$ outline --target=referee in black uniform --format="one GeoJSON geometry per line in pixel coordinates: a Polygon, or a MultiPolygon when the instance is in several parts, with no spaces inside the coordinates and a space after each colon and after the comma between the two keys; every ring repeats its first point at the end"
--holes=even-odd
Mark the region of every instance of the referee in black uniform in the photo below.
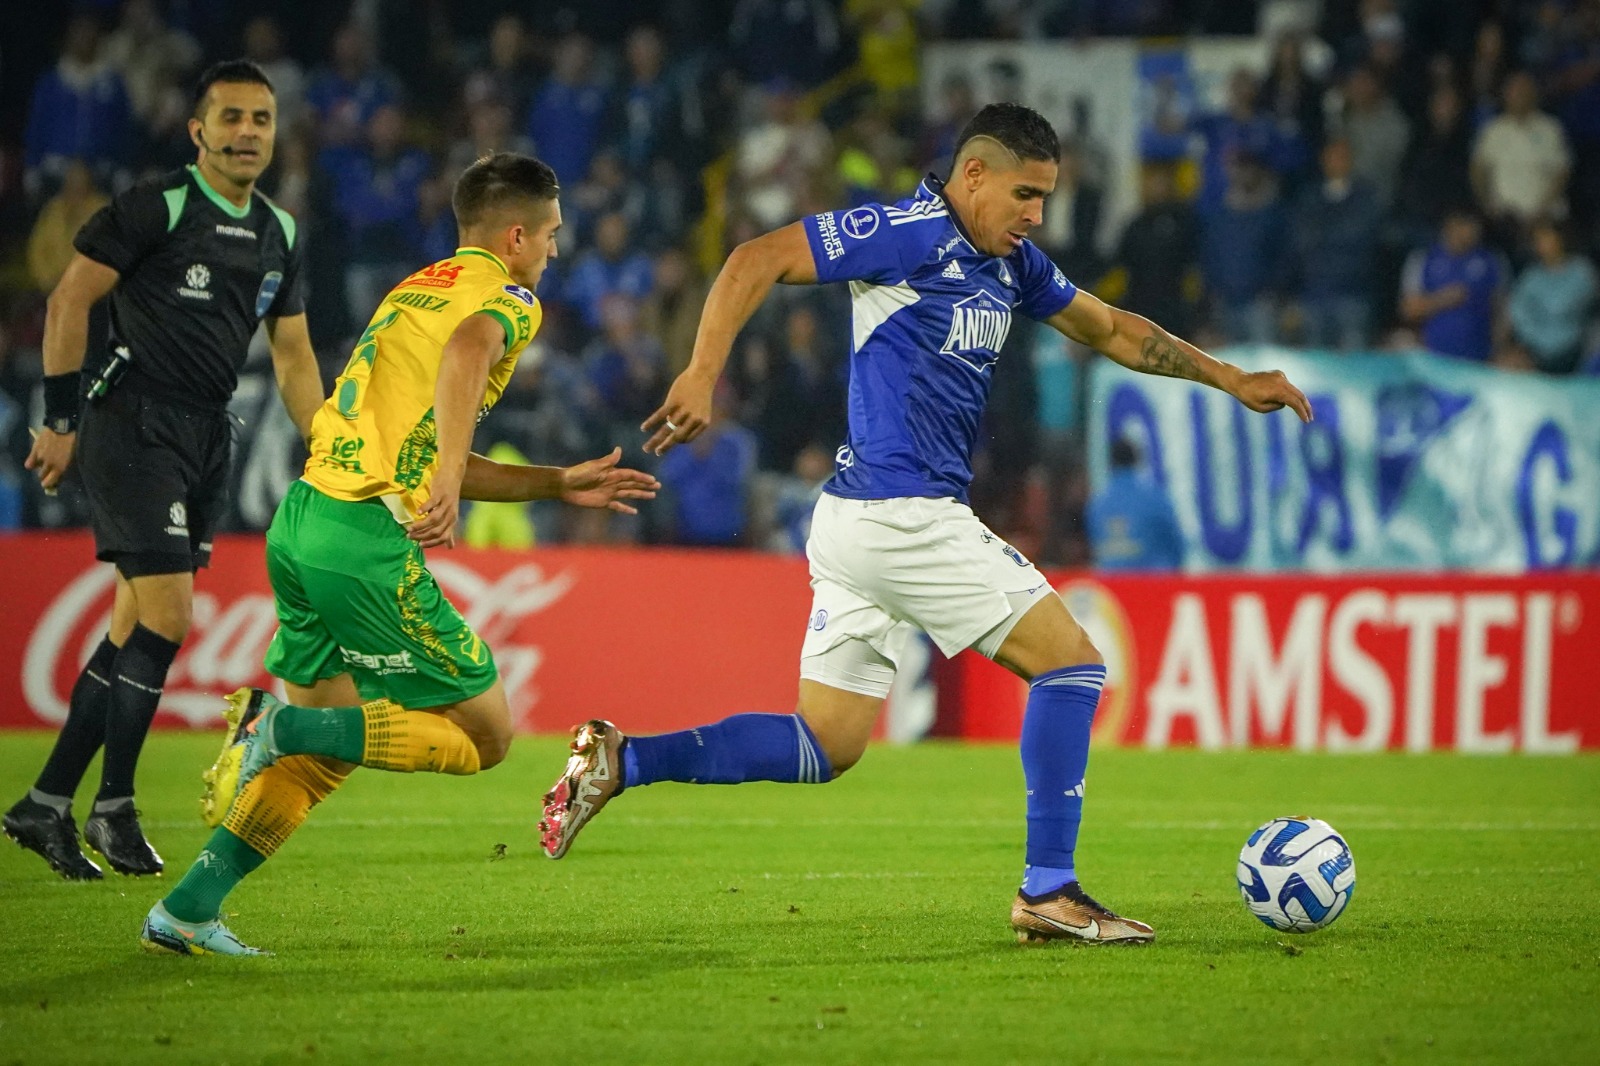
{"type": "Polygon", "coordinates": [[[104,746],[103,775],[83,837],[120,874],[157,874],[163,862],[144,838],[133,803],[135,766],[169,668],[190,625],[195,570],[209,563],[212,534],[223,513],[232,442],[226,409],[257,325],[265,319],[281,398],[304,437],[324,396],[304,314],[304,249],[293,218],[254,189],[273,154],[277,106],[270,81],[255,64],[232,60],[209,68],[197,85],[189,133],[199,153],[196,164],[134,187],[89,220],[74,240],[77,253],[49,299],[44,342],[45,421],[26,463],[52,491],[74,459],[86,493],[98,559],[115,564],[116,590],[111,626],[72,689],[68,719],[34,788],[3,816],[4,832],[68,879],[99,879],[102,871],[80,850],[70,804],[95,751],[104,746]],[[109,293],[112,325],[108,363],[93,380],[81,379],[90,307],[109,293]]]}

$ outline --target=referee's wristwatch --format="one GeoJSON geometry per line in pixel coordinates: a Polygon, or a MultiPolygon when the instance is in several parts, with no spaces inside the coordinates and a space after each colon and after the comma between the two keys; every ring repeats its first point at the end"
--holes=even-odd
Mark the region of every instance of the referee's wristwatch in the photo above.
{"type": "Polygon", "coordinates": [[[75,420],[69,417],[64,416],[45,421],[44,427],[54,433],[60,435],[67,435],[76,432],[75,420]]]}

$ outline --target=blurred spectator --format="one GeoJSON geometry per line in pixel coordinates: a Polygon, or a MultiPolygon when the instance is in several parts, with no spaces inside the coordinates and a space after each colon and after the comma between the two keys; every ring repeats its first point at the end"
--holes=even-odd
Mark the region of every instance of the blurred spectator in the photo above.
{"type": "Polygon", "coordinates": [[[1274,45],[1271,67],[1261,86],[1261,106],[1277,127],[1278,138],[1293,148],[1293,172],[1308,169],[1312,155],[1319,151],[1324,139],[1323,84],[1307,70],[1304,56],[1305,44],[1297,34],[1286,34],[1274,45]]]}
{"type": "Polygon", "coordinates": [[[587,37],[573,33],[563,38],[557,46],[551,76],[536,95],[528,116],[527,133],[533,140],[538,157],[552,167],[561,182],[575,182],[588,173],[592,156],[598,147],[607,105],[607,95],[604,87],[592,74],[592,46],[587,37]]]}
{"type": "Polygon", "coordinates": [[[1337,132],[1348,141],[1352,155],[1354,173],[1369,183],[1382,206],[1387,209],[1394,199],[1401,167],[1410,137],[1410,131],[1406,119],[1373,70],[1367,67],[1359,67],[1347,77],[1344,88],[1344,105],[1337,132]]]}
{"type": "Polygon", "coordinates": [[[814,442],[804,447],[795,458],[791,473],[778,481],[773,490],[771,529],[766,545],[768,550],[786,554],[803,555],[809,538],[812,516],[824,486],[834,472],[833,452],[814,442]]]}
{"type": "MultiPolygon", "coordinates": [[[[536,546],[535,528],[527,504],[515,502],[479,502],[469,503],[463,525],[463,539],[469,547],[527,551],[536,546]]],[[[498,441],[487,450],[485,457],[497,464],[528,465],[530,460],[508,442],[498,441]]]]}
{"type": "Polygon", "coordinates": [[[743,205],[763,230],[774,229],[796,219],[801,195],[815,180],[831,156],[831,141],[827,129],[814,119],[806,119],[801,113],[799,96],[790,82],[769,82],[763,95],[764,120],[744,131],[736,149],[736,171],[743,188],[743,205]]]}
{"type": "Polygon", "coordinates": [[[1258,85],[1255,75],[1245,67],[1233,70],[1227,82],[1227,109],[1220,113],[1205,115],[1195,119],[1194,127],[1204,141],[1205,154],[1201,164],[1201,181],[1198,205],[1203,212],[1220,206],[1227,194],[1231,171],[1240,156],[1248,156],[1269,165],[1273,157],[1275,134],[1274,123],[1258,109],[1258,85]]]}
{"type": "Polygon", "coordinates": [[[1583,239],[1600,247],[1600,4],[1590,0],[1560,14],[1560,33],[1553,47],[1550,74],[1551,103],[1563,123],[1573,154],[1573,177],[1570,193],[1573,218],[1583,239]]]}
{"type": "Polygon", "coordinates": [[[452,256],[459,245],[458,231],[451,201],[456,177],[455,172],[434,176],[424,181],[418,191],[418,251],[420,259],[431,264],[452,256]]]}
{"type": "Polygon", "coordinates": [[[1140,474],[1141,457],[1137,446],[1125,438],[1112,443],[1110,458],[1110,477],[1088,502],[1086,514],[1094,565],[1102,571],[1172,572],[1182,568],[1186,545],[1169,494],[1155,479],[1140,474]]]}
{"type": "Polygon", "coordinates": [[[1396,208],[1405,227],[1414,232],[1417,243],[1427,240],[1437,231],[1449,207],[1472,201],[1472,190],[1469,178],[1471,139],[1463,112],[1461,95],[1454,86],[1444,85],[1434,89],[1429,101],[1427,124],[1421,135],[1412,142],[1403,165],[1396,208]]]}
{"type": "Polygon", "coordinates": [[[1103,195],[1100,189],[1084,180],[1077,152],[1071,144],[1062,144],[1057,184],[1045,207],[1042,226],[1032,234],[1032,240],[1081,287],[1092,287],[1105,272],[1105,264],[1098,247],[1098,239],[1103,213],[1103,195]]]}
{"type": "Polygon", "coordinates": [[[886,101],[899,101],[908,96],[918,85],[920,49],[916,13],[921,0],[845,0],[843,12],[847,21],[855,31],[860,70],[877,94],[886,101]]]}
{"type": "Polygon", "coordinates": [[[182,127],[192,108],[186,80],[198,65],[201,55],[200,44],[186,32],[166,25],[156,0],[125,0],[119,27],[106,38],[105,58],[122,76],[134,114],[152,140],[160,142],[182,127]]]}
{"type": "Polygon", "coordinates": [[[747,82],[755,82],[779,77],[808,88],[819,84],[835,72],[841,39],[837,15],[833,6],[825,0],[739,0],[733,9],[728,42],[729,51],[747,82]]]}
{"type": "Polygon", "coordinates": [[[844,200],[850,207],[875,202],[890,203],[910,195],[920,180],[920,175],[907,164],[907,145],[895,133],[885,112],[877,106],[868,106],[861,111],[843,139],[846,143],[837,160],[837,173],[844,190],[844,200]]]}
{"type": "Polygon", "coordinates": [[[1433,352],[1485,363],[1492,354],[1493,334],[1508,273],[1503,261],[1482,243],[1482,222],[1470,209],[1456,208],[1448,212],[1437,243],[1414,252],[1406,264],[1402,283],[1401,315],[1410,323],[1420,327],[1422,344],[1433,352]]]}
{"type": "Polygon", "coordinates": [[[765,470],[788,471],[805,445],[818,440],[833,448],[843,440],[845,429],[843,423],[845,396],[839,369],[822,344],[815,310],[808,303],[795,303],[786,316],[784,341],[767,373],[760,397],[753,397],[757,411],[754,428],[760,433],[760,465],[765,470]]]}
{"type": "Polygon", "coordinates": [[[678,101],[676,91],[665,75],[664,43],[659,32],[651,26],[639,26],[630,31],[624,45],[624,56],[627,68],[627,81],[612,103],[612,112],[607,121],[607,137],[625,166],[634,173],[644,175],[658,158],[669,152],[671,139],[676,135],[678,101]]]}
{"type": "Polygon", "coordinates": [[[1246,155],[1236,160],[1223,205],[1202,216],[1201,258],[1206,286],[1214,296],[1227,340],[1236,343],[1272,343],[1276,335],[1276,312],[1271,289],[1279,275],[1278,267],[1285,249],[1286,214],[1279,198],[1276,180],[1262,161],[1246,155]]]}
{"type": "Polygon", "coordinates": [[[1198,223],[1190,205],[1176,197],[1170,168],[1147,164],[1141,178],[1143,209],[1127,224],[1122,236],[1117,262],[1127,273],[1127,289],[1120,305],[1183,335],[1192,330],[1192,302],[1187,293],[1188,281],[1198,262],[1198,223]]]}
{"type": "Polygon", "coordinates": [[[626,218],[620,212],[602,216],[596,227],[593,247],[581,253],[567,278],[562,294],[563,300],[578,310],[590,329],[599,329],[603,326],[602,303],[608,295],[618,293],[640,300],[648,296],[653,286],[653,272],[649,257],[634,247],[626,218]]]}
{"type": "Polygon", "coordinates": [[[1575,370],[1583,356],[1590,311],[1594,307],[1597,289],[1596,270],[1584,256],[1570,253],[1562,230],[1550,221],[1536,224],[1531,235],[1535,259],[1523,271],[1512,288],[1508,309],[1513,338],[1528,358],[1532,366],[1547,373],[1562,374],[1575,370]]]}
{"type": "Polygon", "coordinates": [[[1479,27],[1475,40],[1473,55],[1468,74],[1469,106],[1469,124],[1475,132],[1494,115],[1500,102],[1507,71],[1507,60],[1504,28],[1498,21],[1488,20],[1479,27]]]}
{"type": "Polygon", "coordinates": [[[1509,236],[1522,237],[1531,223],[1541,218],[1561,219],[1566,216],[1565,190],[1571,159],[1560,123],[1537,110],[1537,86],[1531,74],[1519,70],[1507,80],[1504,91],[1505,111],[1483,128],[1473,149],[1471,177],[1481,207],[1509,236]]]}
{"type": "Polygon", "coordinates": [[[505,101],[492,97],[469,105],[466,136],[459,138],[451,144],[447,157],[446,170],[452,180],[479,158],[496,151],[534,154],[532,142],[524,135],[513,131],[513,111],[505,101]]]}
{"type": "Polygon", "coordinates": [[[697,440],[674,447],[662,461],[658,473],[664,488],[676,543],[697,546],[740,546],[748,523],[748,496],[756,465],[758,443],[755,434],[729,416],[736,400],[726,382],[717,389],[710,423],[697,440]]]}
{"type": "Polygon", "coordinates": [[[1293,237],[1309,344],[1350,351],[1367,345],[1372,299],[1370,282],[1382,211],[1367,181],[1353,176],[1351,153],[1345,140],[1330,140],[1321,154],[1323,180],[1319,185],[1304,190],[1296,209],[1293,237]]]}
{"type": "Polygon", "coordinates": [[[358,140],[380,109],[397,103],[400,97],[398,83],[392,73],[376,64],[367,34],[357,23],[351,22],[342,27],[334,36],[332,62],[314,76],[307,91],[307,103],[317,116],[319,137],[326,144],[343,144],[358,140]]]}
{"type": "Polygon", "coordinates": [[[709,287],[689,255],[682,248],[668,247],[656,258],[653,269],[654,279],[653,290],[642,306],[641,322],[646,332],[660,341],[664,348],[669,377],[675,378],[688,364],[692,355],[701,313],[709,287]]]}
{"type": "Polygon", "coordinates": [[[922,144],[920,166],[936,173],[948,173],[954,155],[959,146],[955,139],[979,109],[969,80],[963,75],[955,75],[947,78],[941,87],[939,111],[929,119],[922,144]]]}
{"type": "Polygon", "coordinates": [[[256,15],[246,24],[243,37],[245,58],[257,63],[272,81],[277,105],[277,121],[280,139],[285,131],[295,132],[306,118],[306,75],[300,63],[284,53],[281,27],[271,15],[256,15]]]}
{"type": "Polygon", "coordinates": [[[490,30],[487,43],[487,62],[474,67],[466,77],[462,91],[463,100],[469,109],[475,110],[483,105],[493,104],[504,107],[513,115],[522,116],[531,101],[535,82],[531,70],[528,36],[522,19],[517,14],[506,14],[496,19],[490,30]]]}
{"type": "Polygon", "coordinates": [[[346,294],[352,316],[363,322],[390,288],[417,266],[421,187],[432,169],[428,155],[406,143],[405,115],[397,106],[386,105],[377,109],[369,122],[365,147],[333,147],[323,151],[322,164],[335,178],[334,209],[344,227],[351,252],[346,274],[346,294]]]}
{"type": "Polygon", "coordinates": [[[101,181],[111,177],[114,171],[131,162],[135,126],[123,80],[103,54],[99,25],[92,16],[78,15],[68,25],[62,55],[54,67],[41,76],[34,89],[24,140],[25,183],[30,196],[49,194],[73,159],[86,161],[101,181]]]}
{"type": "Polygon", "coordinates": [[[55,288],[75,253],[73,241],[80,227],[109,200],[96,186],[88,166],[80,160],[73,160],[66,167],[60,191],[45,204],[34,225],[27,244],[27,262],[34,284],[41,293],[48,294],[55,288]]]}
{"type": "Polygon", "coordinates": [[[631,233],[640,234],[651,232],[648,214],[652,198],[643,185],[625,168],[619,154],[610,150],[602,150],[594,156],[589,173],[570,187],[570,192],[564,191],[563,201],[565,224],[575,235],[576,246],[585,247],[592,242],[597,222],[607,214],[620,214],[627,222],[631,233]]]}
{"type": "Polygon", "coordinates": [[[609,293],[601,299],[602,334],[590,343],[582,356],[588,378],[606,420],[615,424],[614,433],[632,432],[658,405],[667,387],[665,355],[659,342],[641,329],[638,303],[633,297],[620,293],[609,293]]]}

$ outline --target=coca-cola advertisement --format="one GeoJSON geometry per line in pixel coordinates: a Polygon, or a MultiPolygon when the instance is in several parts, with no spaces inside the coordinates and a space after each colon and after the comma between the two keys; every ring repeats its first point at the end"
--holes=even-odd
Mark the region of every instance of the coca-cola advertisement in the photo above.
{"type": "MultiPolygon", "coordinates": [[[[1600,707],[1590,696],[1600,685],[1600,577],[1106,577],[1066,573],[1051,578],[1108,663],[1109,681],[1095,727],[1102,742],[1143,746],[1273,747],[1337,751],[1385,750],[1555,754],[1600,747],[1600,707]]],[[[745,710],[789,711],[795,704],[798,655],[811,597],[804,560],[750,553],[651,549],[551,548],[529,552],[435,551],[428,562],[442,588],[493,649],[521,728],[556,732],[588,717],[612,717],[639,731],[677,729],[745,710]]],[[[89,536],[73,533],[0,536],[0,552],[13,561],[0,631],[0,726],[54,727],[64,719],[72,680],[107,626],[114,581],[110,566],[94,563],[89,536]]],[[[259,536],[218,537],[213,566],[198,576],[193,624],[168,680],[157,725],[209,727],[218,721],[221,695],[243,684],[270,685],[261,663],[276,623],[259,536]]],[[[933,689],[923,683],[927,648],[909,647],[887,719],[887,736],[908,739],[926,730],[973,739],[1010,740],[1018,735],[1026,689],[1018,679],[971,653],[932,663],[933,689]]]]}

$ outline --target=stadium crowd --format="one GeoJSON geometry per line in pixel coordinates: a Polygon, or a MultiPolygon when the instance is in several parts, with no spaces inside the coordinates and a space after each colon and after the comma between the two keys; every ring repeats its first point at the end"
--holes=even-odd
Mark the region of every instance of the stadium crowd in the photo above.
{"type": "MultiPolygon", "coordinates": [[[[328,383],[342,369],[353,337],[391,284],[456,246],[449,194],[455,173],[490,148],[536,152],[563,180],[563,252],[540,287],[546,323],[477,441],[535,462],[568,463],[624,444],[628,464],[650,467],[637,428],[689,357],[709,278],[734,244],[812,211],[907,196],[923,174],[947,166],[955,132],[983,101],[962,78],[923,89],[921,50],[930,41],[1257,33],[1262,4],[1213,0],[725,0],[721,3],[600,1],[577,6],[423,0],[190,4],[101,0],[38,19],[36,58],[20,33],[5,57],[6,77],[28,76],[0,126],[0,529],[80,522],[68,493],[48,501],[19,467],[36,412],[44,299],[67,264],[77,227],[131,181],[190,162],[188,84],[203,63],[240,53],[262,65],[275,83],[280,117],[276,159],[263,186],[309,234],[310,327],[328,383]]],[[[1594,260],[1600,249],[1600,0],[1323,0],[1310,33],[1277,36],[1265,75],[1236,70],[1215,113],[1156,107],[1141,141],[1140,207],[1119,233],[1103,233],[1103,182],[1088,146],[1067,141],[1059,188],[1038,241],[1075,279],[1203,344],[1285,343],[1346,350],[1417,348],[1536,374],[1592,372],[1600,358],[1594,260]]],[[[839,287],[784,291],[761,310],[739,347],[710,433],[660,462],[665,498],[634,521],[601,513],[481,508],[468,534],[490,543],[633,541],[801,550],[810,509],[843,431],[849,296],[839,287]]],[[[975,509],[1025,551],[1053,564],[1088,558],[1078,381],[1086,354],[1019,322],[997,381],[975,487],[975,509]]]]}

